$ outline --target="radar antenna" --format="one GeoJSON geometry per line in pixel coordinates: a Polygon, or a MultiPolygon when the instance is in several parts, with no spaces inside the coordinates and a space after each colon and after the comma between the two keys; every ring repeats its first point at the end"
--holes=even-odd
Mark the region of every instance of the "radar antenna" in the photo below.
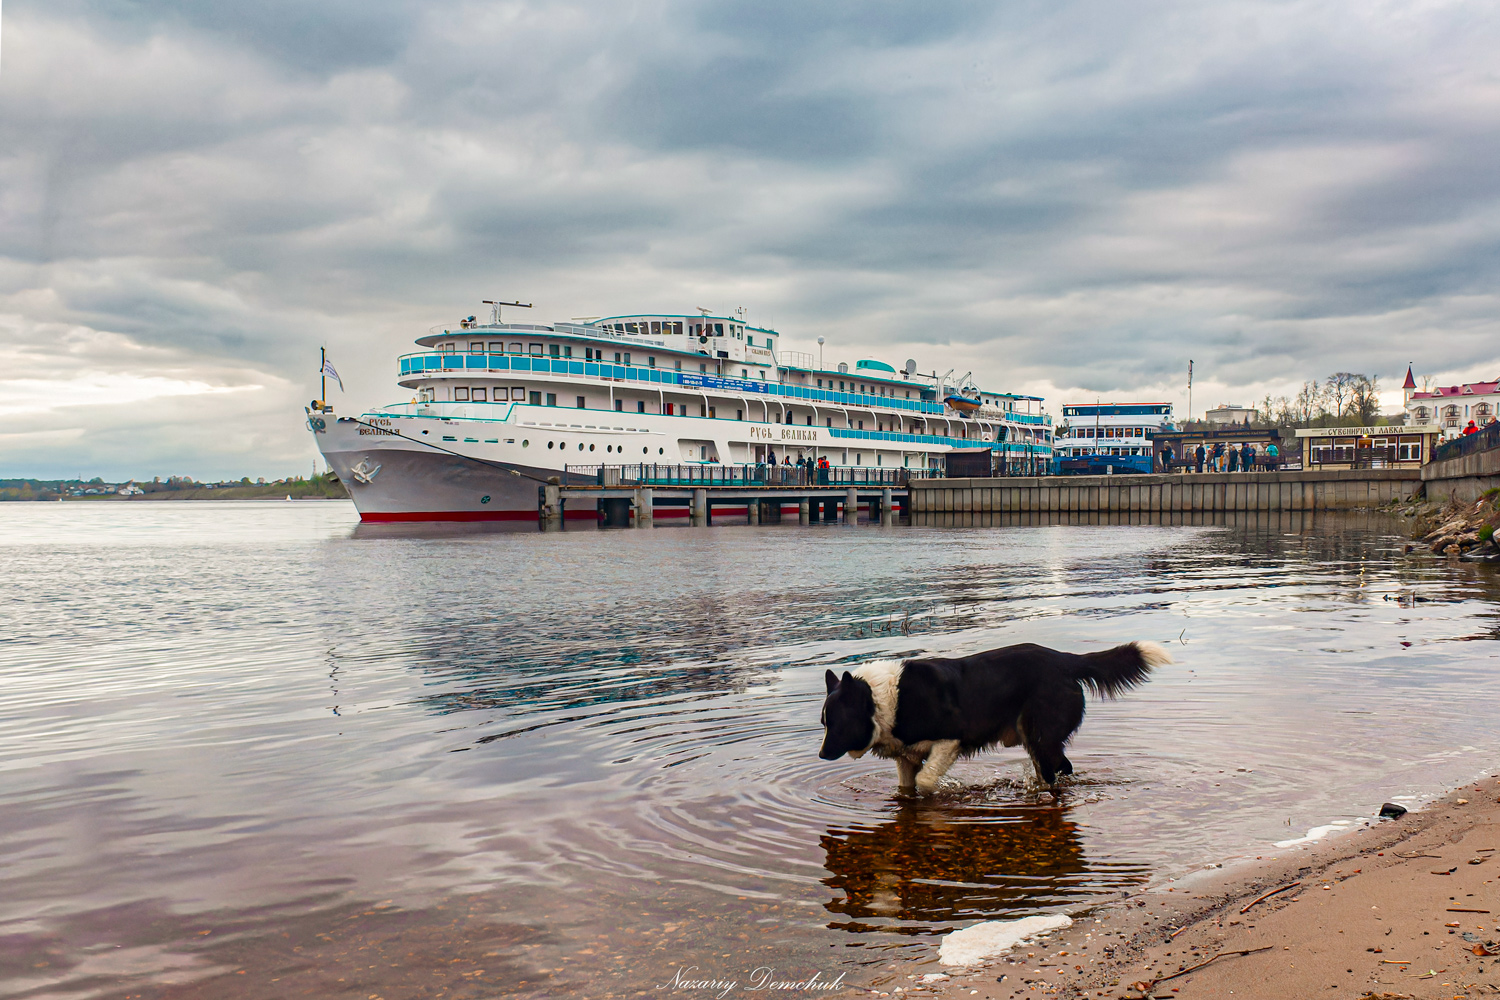
{"type": "Polygon", "coordinates": [[[492,305],[492,323],[497,326],[501,324],[501,310],[503,306],[519,307],[528,309],[532,308],[532,304],[519,303],[519,301],[511,302],[505,302],[493,300],[482,300],[482,304],[492,305]]]}

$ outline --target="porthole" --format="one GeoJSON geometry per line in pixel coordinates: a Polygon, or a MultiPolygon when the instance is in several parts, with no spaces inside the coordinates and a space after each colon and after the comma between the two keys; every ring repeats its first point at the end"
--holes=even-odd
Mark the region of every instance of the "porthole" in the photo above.
{"type": "Polygon", "coordinates": [[[595,450],[595,446],[592,444],[589,445],[589,450],[591,451],[595,450]]]}
{"type": "Polygon", "coordinates": [[[659,454],[664,454],[664,448],[659,448],[659,454]]]}
{"type": "Polygon", "coordinates": [[[578,446],[578,451],[583,451],[584,449],[584,445],[581,441],[578,446]]]}
{"type": "Polygon", "coordinates": [[[529,447],[529,439],[523,439],[521,443],[523,448],[529,447]]]}
{"type": "Polygon", "coordinates": [[[643,450],[643,454],[648,454],[648,449],[645,447],[643,447],[642,452],[643,450]]]}
{"type": "Polygon", "coordinates": [[[554,446],[554,443],[549,441],[547,446],[550,451],[554,446]]]}

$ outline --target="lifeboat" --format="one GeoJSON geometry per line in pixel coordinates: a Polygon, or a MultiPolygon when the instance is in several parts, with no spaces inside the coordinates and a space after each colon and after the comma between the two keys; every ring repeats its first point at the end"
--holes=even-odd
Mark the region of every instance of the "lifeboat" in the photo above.
{"type": "Polygon", "coordinates": [[[982,405],[982,401],[955,393],[945,397],[944,401],[948,406],[961,413],[970,414],[978,411],[982,405]]]}

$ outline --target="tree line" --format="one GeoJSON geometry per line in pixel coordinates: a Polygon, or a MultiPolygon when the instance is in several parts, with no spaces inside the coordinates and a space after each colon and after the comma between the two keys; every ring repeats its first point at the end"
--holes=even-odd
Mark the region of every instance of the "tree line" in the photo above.
{"type": "Polygon", "coordinates": [[[1380,417],[1379,377],[1360,373],[1336,372],[1322,381],[1314,380],[1305,381],[1295,397],[1267,395],[1256,409],[1255,422],[1271,426],[1296,427],[1331,426],[1373,426],[1380,417]]]}

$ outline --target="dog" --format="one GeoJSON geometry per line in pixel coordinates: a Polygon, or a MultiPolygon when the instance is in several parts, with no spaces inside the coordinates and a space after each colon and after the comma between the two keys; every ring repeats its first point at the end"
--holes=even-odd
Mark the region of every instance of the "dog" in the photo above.
{"type": "Polygon", "coordinates": [[[1074,771],[1063,750],[1082,722],[1085,709],[1084,686],[1097,696],[1114,698],[1146,681],[1153,668],[1174,662],[1164,648],[1153,642],[1132,642],[1099,652],[1075,655],[1034,644],[1014,645],[956,658],[931,657],[869,663],[839,677],[831,669],[825,673],[827,691],[821,719],[825,731],[819,758],[832,761],[846,754],[857,759],[867,751],[896,762],[900,794],[930,794],[955,761],[998,745],[1024,745],[1044,786],[1055,787],[1057,779],[1074,771]]]}

